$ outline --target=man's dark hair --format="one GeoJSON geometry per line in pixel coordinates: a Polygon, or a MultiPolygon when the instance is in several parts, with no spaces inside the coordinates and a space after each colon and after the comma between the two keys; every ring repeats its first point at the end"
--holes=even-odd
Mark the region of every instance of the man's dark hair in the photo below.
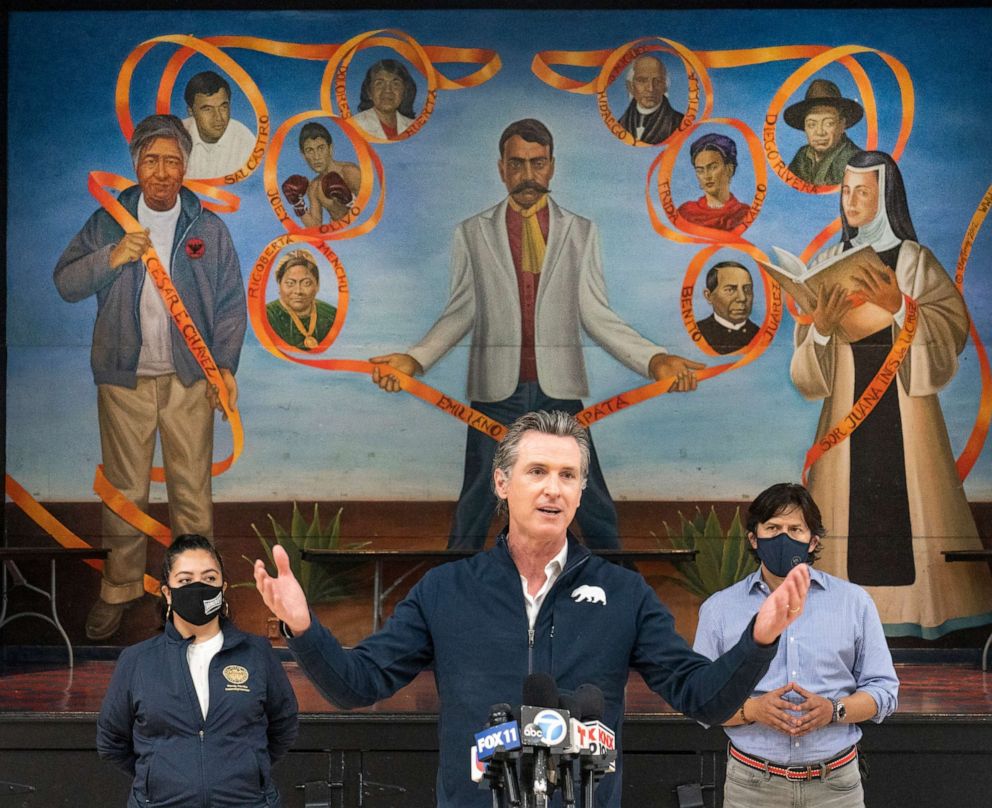
{"type": "Polygon", "coordinates": [[[714,265],[708,270],[705,281],[707,290],[713,292],[718,285],[718,276],[720,268],[728,268],[733,267],[740,268],[746,271],[750,278],[751,272],[742,264],[735,261],[723,261],[714,265]]]}
{"type": "Polygon", "coordinates": [[[549,147],[549,157],[553,157],[553,136],[546,126],[539,120],[528,118],[511,123],[503,132],[499,141],[499,151],[501,160],[504,155],[504,148],[507,141],[515,136],[520,136],[524,141],[538,144],[549,147]]]}
{"type": "Polygon", "coordinates": [[[406,66],[400,61],[392,59],[383,59],[373,64],[367,71],[360,90],[360,99],[357,111],[361,112],[372,107],[371,88],[376,73],[383,72],[399,77],[402,81],[404,86],[403,96],[397,110],[403,116],[411,119],[416,117],[413,106],[417,91],[417,86],[406,66]]]}
{"type": "Polygon", "coordinates": [[[299,147],[302,153],[305,141],[312,139],[324,139],[330,147],[334,144],[331,134],[325,126],[316,122],[308,122],[302,128],[299,135],[299,147]]]}
{"type": "MultiPolygon", "coordinates": [[[[780,483],[767,488],[758,495],[748,508],[746,523],[747,531],[756,536],[758,525],[795,506],[800,508],[807,526],[810,530],[812,536],[817,536],[822,542],[825,532],[819,508],[806,488],[796,483],[780,483]]],[[[809,555],[809,563],[813,565],[819,556],[819,547],[809,555]]],[[[751,552],[757,560],[757,552],[752,548],[751,552]]]]}
{"type": "Polygon", "coordinates": [[[226,91],[229,100],[231,96],[231,87],[225,78],[213,71],[204,71],[193,76],[188,82],[185,88],[184,97],[187,106],[192,109],[197,94],[212,95],[222,89],[226,91]]]}

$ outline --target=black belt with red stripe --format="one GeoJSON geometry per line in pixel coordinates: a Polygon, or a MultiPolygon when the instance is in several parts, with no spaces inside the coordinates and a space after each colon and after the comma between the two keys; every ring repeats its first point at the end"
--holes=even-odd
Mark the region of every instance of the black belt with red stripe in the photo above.
{"type": "Polygon", "coordinates": [[[747,767],[763,772],[795,781],[808,781],[818,778],[825,778],[827,774],[852,762],[857,759],[857,747],[853,746],[838,756],[830,760],[801,766],[785,766],[745,754],[731,743],[728,746],[728,755],[747,767]]]}

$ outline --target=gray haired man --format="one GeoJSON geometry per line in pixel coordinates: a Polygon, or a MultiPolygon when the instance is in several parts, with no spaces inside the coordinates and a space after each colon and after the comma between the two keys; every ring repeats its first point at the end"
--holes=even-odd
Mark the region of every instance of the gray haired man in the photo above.
{"type": "Polygon", "coordinates": [[[641,143],[657,144],[668,138],[681,124],[685,115],[672,107],[667,96],[668,84],[667,71],[662,61],[656,56],[644,54],[635,59],[626,75],[626,86],[631,100],[619,123],[641,143]]]}
{"type": "MultiPolygon", "coordinates": [[[[440,701],[439,741],[440,759],[436,792],[438,808],[486,808],[493,800],[467,777],[466,748],[475,733],[486,724],[493,701],[517,702],[528,673],[548,673],[566,691],[590,682],[604,693],[603,722],[622,737],[624,694],[630,669],[638,671],[649,687],[687,715],[725,719],[734,714],[777,650],[777,638],[802,612],[810,577],[804,564],[794,569],[741,633],[735,646],[713,663],[694,653],[675,631],[672,617],[640,575],[593,555],[568,532],[588,479],[591,448],[586,430],[568,413],[539,411],[524,414],[510,426],[495,452],[490,480],[507,513],[507,525],[492,549],[429,571],[397,607],[383,629],[346,651],[328,630],[317,622],[280,546],[272,550],[278,577],[270,577],[260,559],[255,566],[255,583],[266,605],[287,625],[291,652],[323,696],[346,708],[374,703],[394,693],[426,667],[432,667],[440,701]]],[[[596,806],[620,808],[623,758],[619,756],[616,775],[607,775],[596,789],[596,806]]]]}
{"type": "MultiPolygon", "coordinates": [[[[181,296],[187,313],[207,345],[225,383],[232,407],[237,404],[236,372],[246,325],[245,297],[238,259],[228,229],[216,215],[203,209],[196,195],[182,187],[191,148],[191,138],[178,117],[154,114],[138,123],[129,146],[139,184],[123,190],[118,201],[140,223],[141,229],[126,233],[105,209],[96,210],[63,253],[54,271],[54,282],[63,299],[74,303],[96,295],[97,307],[90,362],[98,392],[98,412],[104,473],[111,484],[142,510],[146,510],[156,437],[160,436],[173,536],[187,533],[212,534],[211,471],[214,408],[220,403],[154,284],[150,283],[141,256],[152,246],[181,296]]],[[[143,595],[147,537],[104,507],[102,523],[103,546],[112,550],[104,567],[101,591],[85,622],[88,638],[106,640],[118,630],[125,607],[143,595]]]]}

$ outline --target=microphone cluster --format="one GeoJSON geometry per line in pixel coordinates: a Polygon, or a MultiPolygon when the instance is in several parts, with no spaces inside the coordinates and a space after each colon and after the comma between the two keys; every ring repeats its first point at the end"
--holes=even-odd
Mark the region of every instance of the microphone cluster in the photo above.
{"type": "Polygon", "coordinates": [[[604,701],[602,691],[593,684],[582,685],[571,695],[560,695],[554,679],[549,674],[530,674],[524,683],[522,703],[515,719],[511,705],[503,703],[492,706],[486,727],[475,735],[475,743],[472,748],[472,780],[492,790],[493,808],[547,808],[554,793],[560,791],[564,808],[594,808],[596,785],[603,775],[614,771],[617,754],[614,732],[603,723],[604,701]],[[575,770],[580,773],[581,803],[576,803],[575,770]]]}

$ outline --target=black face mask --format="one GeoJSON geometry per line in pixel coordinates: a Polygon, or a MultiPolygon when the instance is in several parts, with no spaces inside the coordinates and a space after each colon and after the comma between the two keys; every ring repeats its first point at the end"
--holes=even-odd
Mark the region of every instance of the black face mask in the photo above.
{"type": "Polygon", "coordinates": [[[757,538],[757,553],[759,558],[770,572],[777,577],[785,577],[793,567],[808,561],[809,547],[810,542],[802,542],[791,539],[786,533],[781,533],[773,537],[767,538],[757,538]]]}
{"type": "Polygon", "coordinates": [[[224,601],[223,590],[219,587],[200,582],[193,582],[180,587],[170,588],[172,597],[171,610],[192,625],[201,626],[209,622],[216,616],[220,614],[224,601]]]}

